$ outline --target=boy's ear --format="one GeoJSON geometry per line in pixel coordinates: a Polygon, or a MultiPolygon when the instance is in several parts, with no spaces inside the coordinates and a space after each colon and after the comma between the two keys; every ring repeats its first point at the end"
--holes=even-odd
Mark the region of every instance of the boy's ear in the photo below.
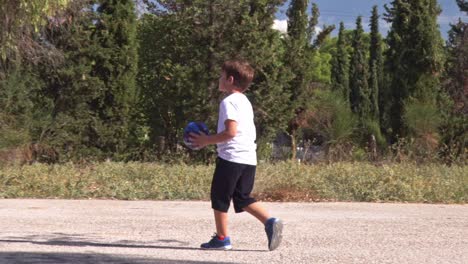
{"type": "Polygon", "coordinates": [[[234,82],[234,77],[232,76],[228,76],[228,78],[226,79],[228,83],[233,84],[234,82]]]}

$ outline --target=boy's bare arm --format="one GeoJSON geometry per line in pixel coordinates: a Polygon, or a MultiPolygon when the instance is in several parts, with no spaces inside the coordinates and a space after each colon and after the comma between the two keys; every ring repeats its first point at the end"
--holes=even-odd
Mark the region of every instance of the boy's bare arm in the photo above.
{"type": "Polygon", "coordinates": [[[192,133],[191,134],[192,143],[197,146],[201,148],[207,145],[220,143],[228,141],[235,137],[237,133],[237,122],[233,120],[226,120],[225,123],[225,130],[217,134],[211,135],[200,135],[192,133]]]}

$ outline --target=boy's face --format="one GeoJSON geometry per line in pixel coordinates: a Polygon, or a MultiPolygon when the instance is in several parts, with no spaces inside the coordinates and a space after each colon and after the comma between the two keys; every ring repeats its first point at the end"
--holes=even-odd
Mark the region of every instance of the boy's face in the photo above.
{"type": "Polygon", "coordinates": [[[232,91],[233,87],[233,77],[231,76],[227,77],[226,73],[223,70],[219,79],[218,90],[222,92],[230,93],[232,91]]]}

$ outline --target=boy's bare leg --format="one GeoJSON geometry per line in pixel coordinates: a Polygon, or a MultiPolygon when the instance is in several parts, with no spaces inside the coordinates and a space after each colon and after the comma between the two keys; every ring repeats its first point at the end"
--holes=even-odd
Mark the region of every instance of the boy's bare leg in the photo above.
{"type": "Polygon", "coordinates": [[[266,222],[270,217],[269,213],[266,210],[263,206],[261,206],[259,202],[255,202],[243,208],[243,210],[244,210],[249,213],[255,217],[261,222],[264,224],[266,223],[266,222]]]}
{"type": "Polygon", "coordinates": [[[227,213],[216,210],[214,210],[215,221],[216,225],[216,231],[218,236],[228,237],[228,215],[227,213]]]}
{"type": "Polygon", "coordinates": [[[274,250],[278,247],[281,242],[282,238],[282,230],[283,226],[282,221],[277,218],[271,218],[267,211],[257,202],[243,208],[246,211],[255,217],[261,222],[265,225],[265,231],[267,235],[268,241],[268,247],[270,251],[274,250]]]}

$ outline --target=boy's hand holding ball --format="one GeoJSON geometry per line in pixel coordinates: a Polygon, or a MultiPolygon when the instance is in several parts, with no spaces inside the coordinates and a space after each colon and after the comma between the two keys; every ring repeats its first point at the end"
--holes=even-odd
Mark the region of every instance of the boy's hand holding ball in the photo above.
{"type": "Polygon", "coordinates": [[[208,145],[207,139],[207,135],[209,135],[209,131],[207,125],[202,122],[190,122],[186,127],[184,130],[184,142],[187,147],[193,150],[198,150],[208,145]]]}

